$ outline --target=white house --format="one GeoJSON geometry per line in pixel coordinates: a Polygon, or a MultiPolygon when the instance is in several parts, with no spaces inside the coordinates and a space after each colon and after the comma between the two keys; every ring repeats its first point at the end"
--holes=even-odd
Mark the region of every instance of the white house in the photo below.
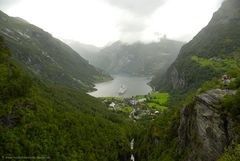
{"type": "Polygon", "coordinates": [[[115,108],[115,104],[116,105],[113,101],[109,106],[113,108],[115,108]]]}
{"type": "Polygon", "coordinates": [[[136,105],[137,103],[141,103],[146,101],[148,99],[144,98],[141,98],[143,99],[136,99],[138,100],[134,99],[130,100],[130,102],[132,105],[136,105]]]}
{"type": "Polygon", "coordinates": [[[141,98],[143,99],[138,99],[137,102],[140,103],[144,102],[148,99],[144,98],[141,98]]]}

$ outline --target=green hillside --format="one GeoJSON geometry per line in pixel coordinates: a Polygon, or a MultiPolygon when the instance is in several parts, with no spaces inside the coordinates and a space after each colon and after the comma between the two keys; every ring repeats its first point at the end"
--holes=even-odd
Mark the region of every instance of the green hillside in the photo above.
{"type": "Polygon", "coordinates": [[[93,83],[107,77],[104,73],[90,65],[70,48],[49,34],[19,18],[12,18],[0,12],[0,35],[0,160],[34,160],[38,159],[60,161],[129,161],[131,156],[135,157],[134,161],[240,161],[240,0],[226,0],[215,14],[209,24],[187,44],[183,46],[176,60],[177,52],[183,43],[165,39],[158,43],[152,43],[148,44],[136,43],[129,45],[117,42],[103,49],[99,53],[101,57],[99,66],[111,73],[125,73],[133,75],[149,75],[157,73],[151,84],[160,92],[150,93],[146,95],[123,99],[119,98],[107,98],[97,99],[86,94],[86,89],[93,87],[93,83]],[[149,117],[135,117],[142,113],[149,114],[149,117]],[[174,61],[168,69],[162,68],[168,66],[174,61]]]}
{"type": "Polygon", "coordinates": [[[240,159],[239,144],[240,106],[240,40],[240,1],[236,0],[225,0],[218,11],[214,14],[212,19],[206,27],[187,44],[183,46],[178,57],[165,74],[155,76],[151,83],[159,90],[170,91],[171,97],[168,111],[156,119],[144,130],[139,135],[136,142],[138,142],[138,148],[135,153],[137,160],[146,161],[215,161],[236,161],[240,159]],[[225,75],[229,77],[227,84],[221,77],[225,75]]]}
{"type": "Polygon", "coordinates": [[[81,91],[58,85],[48,85],[31,76],[21,69],[20,65],[15,62],[1,37],[0,42],[0,156],[4,159],[18,157],[24,156],[31,157],[43,157],[44,160],[62,160],[95,161],[99,160],[106,161],[116,161],[124,158],[128,158],[129,142],[131,132],[134,128],[131,123],[125,115],[117,114],[108,111],[105,106],[96,99],[87,95],[81,91]]]}
{"type": "Polygon", "coordinates": [[[59,83],[63,85],[67,85],[71,87],[84,89],[88,89],[88,90],[93,88],[93,83],[96,82],[102,81],[110,78],[102,71],[92,66],[71,48],[59,40],[54,38],[50,34],[35,26],[19,18],[10,17],[0,11],[0,35],[4,37],[7,44],[14,56],[21,64],[28,69],[33,73],[43,80],[47,80],[53,83],[59,83]]]}

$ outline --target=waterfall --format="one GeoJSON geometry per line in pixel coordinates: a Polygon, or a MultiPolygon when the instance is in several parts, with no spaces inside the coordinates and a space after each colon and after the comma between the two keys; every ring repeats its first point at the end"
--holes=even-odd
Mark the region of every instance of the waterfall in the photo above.
{"type": "MultiPolygon", "coordinates": [[[[130,143],[130,146],[132,152],[134,148],[134,139],[132,139],[130,143]]],[[[130,159],[131,161],[135,161],[135,158],[133,154],[131,154],[131,158],[130,159]]]]}
{"type": "Polygon", "coordinates": [[[130,160],[132,161],[135,161],[134,155],[132,153],[131,156],[130,160]]]}

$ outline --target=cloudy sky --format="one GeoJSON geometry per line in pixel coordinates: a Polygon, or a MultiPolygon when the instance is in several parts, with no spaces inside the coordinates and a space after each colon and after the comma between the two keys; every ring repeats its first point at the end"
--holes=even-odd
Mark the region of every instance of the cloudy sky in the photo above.
{"type": "Polygon", "coordinates": [[[164,34],[166,34],[168,38],[185,41],[189,41],[196,34],[208,23],[211,18],[213,13],[219,8],[223,0],[0,0],[0,9],[11,16],[15,16],[23,18],[29,22],[40,27],[49,32],[54,36],[61,39],[69,39],[76,40],[83,43],[89,44],[93,44],[97,46],[103,46],[109,43],[119,40],[126,42],[145,41],[143,42],[155,41],[164,34]]]}

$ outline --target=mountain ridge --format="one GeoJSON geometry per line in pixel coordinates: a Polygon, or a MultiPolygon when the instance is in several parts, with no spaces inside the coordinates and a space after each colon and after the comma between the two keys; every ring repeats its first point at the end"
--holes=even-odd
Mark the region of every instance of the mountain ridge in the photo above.
{"type": "Polygon", "coordinates": [[[95,83],[109,78],[109,76],[99,69],[97,69],[91,65],[71,48],[42,29],[24,21],[21,19],[8,16],[2,12],[0,12],[0,33],[5,39],[6,43],[12,52],[19,62],[26,65],[29,70],[30,70],[41,79],[51,81],[49,82],[56,83],[65,84],[72,87],[77,88],[81,88],[86,90],[93,89],[95,83]]]}
{"type": "Polygon", "coordinates": [[[50,84],[35,77],[29,71],[25,71],[22,65],[17,63],[15,59],[11,57],[11,53],[4,41],[0,35],[0,127],[0,145],[1,149],[0,151],[1,159],[5,160],[11,158],[11,160],[24,160],[21,158],[40,158],[44,160],[52,160],[56,161],[63,160],[100,160],[107,161],[120,160],[127,157],[129,158],[128,149],[129,149],[127,132],[131,132],[131,123],[127,116],[109,111],[105,105],[95,98],[88,95],[83,90],[71,88],[57,84],[50,84]]]}
{"type": "Polygon", "coordinates": [[[240,50],[240,1],[236,0],[228,0],[223,2],[222,6],[214,15],[209,24],[196,35],[190,42],[183,46],[177,59],[169,68],[165,74],[156,76],[152,82],[159,91],[168,91],[171,95],[171,99],[169,103],[171,105],[171,109],[160,117],[156,118],[148,128],[140,134],[137,142],[139,147],[136,153],[138,159],[142,161],[153,161],[157,160],[172,161],[236,161],[240,160],[240,150],[239,152],[240,143],[239,139],[240,133],[239,127],[240,123],[240,50]]]}
{"type": "Polygon", "coordinates": [[[215,76],[219,76],[223,73],[217,73],[209,69],[200,67],[197,63],[195,63],[191,60],[193,56],[197,56],[208,59],[211,58],[224,58],[233,56],[235,52],[238,52],[240,44],[240,40],[239,42],[238,39],[240,31],[240,27],[238,22],[240,13],[239,14],[239,9],[240,3],[235,0],[229,0],[224,2],[218,11],[214,13],[213,17],[207,26],[200,31],[190,42],[183,46],[176,60],[169,68],[165,74],[157,76],[152,80],[151,84],[159,90],[170,90],[174,89],[182,91],[197,87],[201,85],[204,81],[209,80],[215,76]],[[205,74],[208,73],[208,75],[205,74]]]}
{"type": "Polygon", "coordinates": [[[183,44],[183,42],[166,39],[162,39],[160,42],[144,43],[140,42],[136,42],[132,44],[124,43],[120,41],[117,41],[114,43],[101,49],[96,55],[97,59],[91,62],[92,64],[105,71],[112,74],[124,74],[142,76],[151,76],[157,72],[161,71],[165,71],[168,66],[174,61],[177,55],[180,48],[183,44]]]}

